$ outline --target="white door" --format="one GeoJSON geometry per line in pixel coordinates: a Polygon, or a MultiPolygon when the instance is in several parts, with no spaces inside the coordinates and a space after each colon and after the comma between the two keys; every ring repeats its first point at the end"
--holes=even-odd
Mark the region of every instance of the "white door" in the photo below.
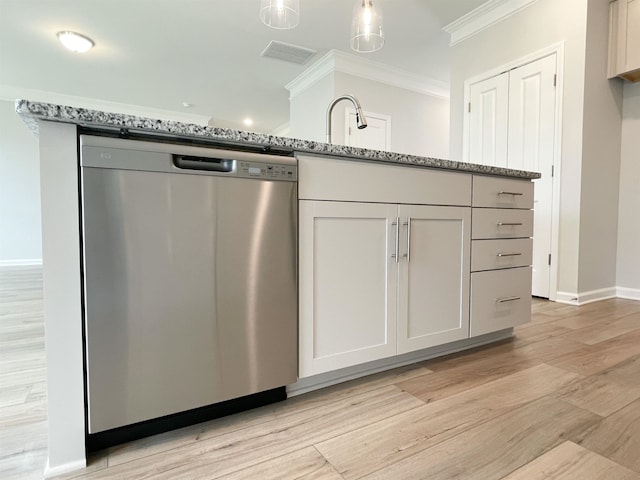
{"type": "Polygon", "coordinates": [[[554,159],[556,96],[555,78],[556,72],[556,53],[510,71],[509,93],[508,152],[506,165],[510,168],[541,172],[542,178],[535,180],[533,252],[533,274],[532,291],[533,295],[548,298],[550,291],[550,261],[551,249],[553,184],[552,175],[554,159]]]}
{"type": "Polygon", "coordinates": [[[397,205],[315,201],[300,201],[299,248],[300,334],[299,377],[305,377],[395,355],[396,351],[396,305],[397,267],[395,259],[397,205]]]}
{"type": "Polygon", "coordinates": [[[533,295],[548,298],[550,294],[550,263],[552,231],[553,191],[552,175],[554,162],[556,107],[556,90],[555,83],[557,54],[556,53],[469,86],[468,162],[541,172],[542,178],[535,181],[533,259],[533,295]]]}
{"type": "Polygon", "coordinates": [[[346,110],[346,120],[345,145],[354,147],[385,151],[391,151],[391,117],[387,115],[368,112],[364,112],[368,126],[364,129],[357,129],[355,110],[348,108],[346,110]]]}
{"type": "Polygon", "coordinates": [[[476,164],[507,167],[508,101],[509,73],[504,73],[470,85],[468,110],[469,116],[469,132],[468,161],[476,164]]]}
{"type": "Polygon", "coordinates": [[[398,353],[404,353],[467,338],[469,334],[469,314],[470,230],[471,208],[460,207],[417,206],[401,205],[399,209],[401,232],[398,292],[398,353]]]}

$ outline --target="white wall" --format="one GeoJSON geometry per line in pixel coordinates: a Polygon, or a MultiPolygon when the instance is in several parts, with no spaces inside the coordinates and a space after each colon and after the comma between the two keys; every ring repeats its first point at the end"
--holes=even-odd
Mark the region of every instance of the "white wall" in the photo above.
{"type": "Polygon", "coordinates": [[[583,293],[616,287],[616,255],[617,245],[622,113],[622,93],[623,81],[619,79],[607,80],[609,13],[609,0],[588,0],[584,106],[580,222],[579,279],[577,292],[583,293]]]}
{"type": "Polygon", "coordinates": [[[38,139],[27,127],[15,112],[13,101],[0,100],[0,265],[41,262],[42,254],[40,216],[40,184],[38,139]]]}
{"type": "Polygon", "coordinates": [[[620,181],[617,272],[617,285],[622,288],[634,290],[625,294],[640,298],[640,153],[640,84],[632,84],[626,83],[624,87],[620,181]]]}
{"type": "MultiPolygon", "coordinates": [[[[331,101],[341,94],[349,93],[358,97],[364,111],[391,116],[391,151],[401,153],[442,158],[449,158],[449,103],[448,99],[420,93],[340,72],[334,72],[328,74],[291,99],[290,104],[291,124],[290,137],[325,142],[327,109],[331,101]]],[[[351,102],[340,102],[334,109],[332,115],[332,132],[334,144],[345,144],[345,108],[352,108],[351,102]]]]}
{"type": "MultiPolygon", "coordinates": [[[[336,94],[351,93],[357,96],[364,110],[391,116],[391,150],[400,153],[449,159],[449,99],[428,95],[339,72],[336,75],[336,94]]],[[[334,109],[334,127],[335,143],[345,143],[345,117],[344,110],[351,105],[345,102],[334,109]]]]}
{"type": "Polygon", "coordinates": [[[558,291],[578,292],[580,208],[581,194],[582,140],[587,6],[585,0],[538,0],[534,4],[451,48],[452,67],[451,78],[451,157],[455,160],[462,160],[462,148],[465,80],[560,42],[564,43],[564,78],[562,136],[562,153],[560,213],[558,291]]]}
{"type": "Polygon", "coordinates": [[[290,137],[321,142],[326,142],[326,111],[331,101],[335,96],[335,88],[334,73],[329,73],[305,90],[290,99],[290,137]]]}

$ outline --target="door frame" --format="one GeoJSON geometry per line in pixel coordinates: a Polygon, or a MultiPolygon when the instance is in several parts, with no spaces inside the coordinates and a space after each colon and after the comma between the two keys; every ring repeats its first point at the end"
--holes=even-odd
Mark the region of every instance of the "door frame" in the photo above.
{"type": "Polygon", "coordinates": [[[467,109],[470,99],[470,85],[485,80],[505,72],[525,65],[541,59],[552,54],[556,53],[556,73],[557,77],[556,88],[555,121],[554,136],[553,157],[554,174],[552,179],[551,259],[549,285],[549,300],[556,301],[557,297],[559,237],[560,225],[560,196],[562,153],[562,130],[564,74],[564,40],[496,67],[478,75],[469,78],[464,82],[463,149],[463,161],[468,163],[470,154],[469,148],[470,136],[469,113],[467,109]]]}
{"type": "MultiPolygon", "coordinates": [[[[391,151],[391,121],[392,117],[390,115],[372,112],[362,110],[366,118],[375,118],[382,120],[386,123],[386,136],[385,141],[386,147],[386,151],[391,151]]],[[[349,126],[349,121],[350,115],[355,115],[356,112],[354,108],[350,107],[346,107],[345,110],[344,139],[345,139],[344,144],[351,147],[350,142],[349,126]]]]}

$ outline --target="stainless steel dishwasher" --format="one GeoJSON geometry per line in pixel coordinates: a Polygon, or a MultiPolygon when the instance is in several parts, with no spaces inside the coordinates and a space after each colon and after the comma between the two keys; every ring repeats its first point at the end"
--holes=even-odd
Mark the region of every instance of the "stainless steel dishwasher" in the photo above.
{"type": "Polygon", "coordinates": [[[88,434],[100,432],[291,384],[297,377],[297,172],[294,158],[218,149],[83,135],[80,144],[87,378],[88,434]]]}

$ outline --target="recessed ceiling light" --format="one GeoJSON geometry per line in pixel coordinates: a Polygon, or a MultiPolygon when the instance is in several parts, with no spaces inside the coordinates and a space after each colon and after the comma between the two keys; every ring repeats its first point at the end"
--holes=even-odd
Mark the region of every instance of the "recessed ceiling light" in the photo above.
{"type": "Polygon", "coordinates": [[[194,105],[192,103],[185,101],[181,103],[184,108],[190,108],[194,105]]]}
{"type": "Polygon", "coordinates": [[[243,120],[243,124],[246,126],[252,126],[254,122],[253,121],[252,119],[247,117],[243,120]]]}
{"type": "Polygon", "coordinates": [[[74,52],[83,53],[91,49],[95,44],[91,39],[87,37],[77,33],[69,31],[62,31],[57,33],[57,37],[62,44],[68,49],[74,52]]]}

